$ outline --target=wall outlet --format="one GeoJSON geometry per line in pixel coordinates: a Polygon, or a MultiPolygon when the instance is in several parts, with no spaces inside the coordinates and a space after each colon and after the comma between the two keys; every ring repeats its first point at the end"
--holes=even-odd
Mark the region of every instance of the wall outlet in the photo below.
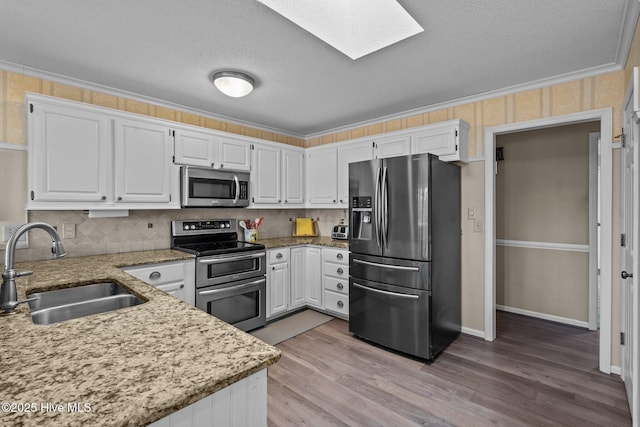
{"type": "MultiPolygon", "coordinates": [[[[6,224],[2,226],[2,241],[6,243],[21,225],[22,224],[6,224]]],[[[20,237],[17,243],[16,248],[23,248],[27,247],[27,232],[20,237]]]]}
{"type": "Polygon", "coordinates": [[[62,226],[62,238],[65,239],[74,239],[76,236],[76,224],[72,223],[63,223],[62,226]]]}

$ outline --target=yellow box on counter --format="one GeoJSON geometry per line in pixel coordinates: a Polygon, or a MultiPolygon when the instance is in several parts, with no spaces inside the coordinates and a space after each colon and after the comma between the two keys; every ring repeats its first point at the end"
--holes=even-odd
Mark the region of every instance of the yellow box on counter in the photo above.
{"type": "Polygon", "coordinates": [[[318,236],[318,227],[317,222],[311,218],[296,218],[292,225],[292,237],[318,236]]]}

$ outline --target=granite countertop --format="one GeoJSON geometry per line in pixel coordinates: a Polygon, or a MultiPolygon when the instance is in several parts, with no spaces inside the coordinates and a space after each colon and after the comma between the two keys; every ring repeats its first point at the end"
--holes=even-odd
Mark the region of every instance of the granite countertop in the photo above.
{"type": "Polygon", "coordinates": [[[191,259],[190,255],[172,249],[19,263],[16,271],[33,270],[34,275],[17,279],[19,299],[23,299],[30,292],[65,287],[69,285],[111,281],[120,283],[148,302],[140,305],[45,326],[32,324],[27,304],[20,305],[14,315],[0,317],[0,382],[1,398],[0,425],[41,426],[140,426],[158,420],[274,363],[281,357],[279,350],[121,271],[120,267],[191,259]],[[67,403],[78,403],[86,412],[70,412],[67,403]],[[13,403],[18,412],[13,412],[4,403],[13,403]]]}
{"type": "Polygon", "coordinates": [[[271,249],[283,247],[303,245],[313,245],[337,248],[340,249],[348,250],[349,248],[348,240],[338,240],[327,237],[317,236],[319,237],[284,237],[263,239],[259,239],[256,243],[264,244],[267,249],[271,249]]]}

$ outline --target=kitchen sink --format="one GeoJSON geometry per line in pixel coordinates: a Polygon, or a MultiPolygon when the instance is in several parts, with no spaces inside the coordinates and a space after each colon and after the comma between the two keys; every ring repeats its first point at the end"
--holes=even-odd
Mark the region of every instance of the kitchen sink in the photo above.
{"type": "Polygon", "coordinates": [[[35,324],[46,325],[64,321],[142,304],[144,300],[133,294],[126,288],[114,282],[105,282],[29,294],[27,298],[38,298],[28,302],[32,319],[35,324]]]}

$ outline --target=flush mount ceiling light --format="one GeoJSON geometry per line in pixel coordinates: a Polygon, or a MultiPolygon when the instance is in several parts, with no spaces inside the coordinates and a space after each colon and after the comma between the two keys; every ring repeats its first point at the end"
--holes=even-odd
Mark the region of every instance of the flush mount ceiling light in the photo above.
{"type": "Polygon", "coordinates": [[[247,95],[254,89],[254,80],[246,74],[234,71],[222,71],[214,73],[211,77],[211,79],[218,90],[219,90],[224,94],[231,97],[242,97],[247,95]]]}
{"type": "Polygon", "coordinates": [[[326,0],[322,1],[312,0],[258,0],[260,2],[335,48],[354,60],[424,31],[424,30],[396,0],[326,0]]]}

